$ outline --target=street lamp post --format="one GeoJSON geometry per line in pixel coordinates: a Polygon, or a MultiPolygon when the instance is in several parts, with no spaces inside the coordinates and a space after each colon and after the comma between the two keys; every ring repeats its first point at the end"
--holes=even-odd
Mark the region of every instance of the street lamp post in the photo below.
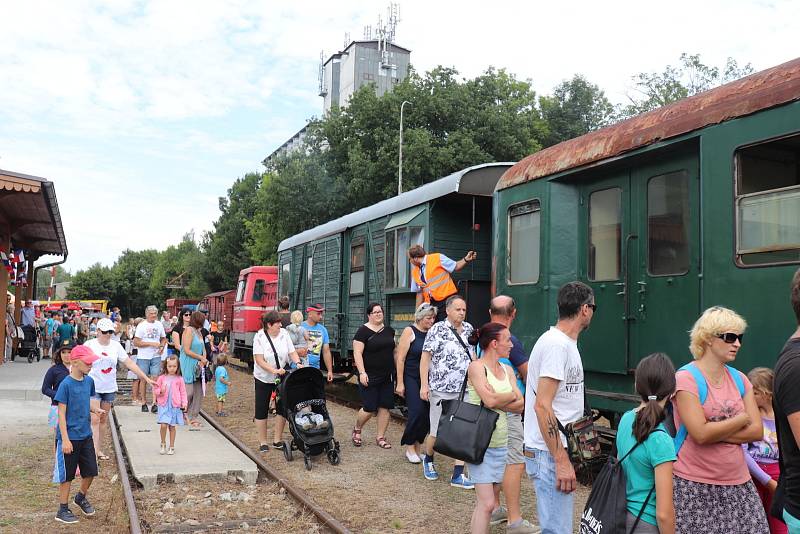
{"type": "Polygon", "coordinates": [[[402,194],[402,168],[403,160],[402,156],[403,140],[403,114],[404,106],[411,103],[407,101],[403,101],[401,104],[400,115],[399,143],[399,153],[398,176],[398,195],[402,194]]]}

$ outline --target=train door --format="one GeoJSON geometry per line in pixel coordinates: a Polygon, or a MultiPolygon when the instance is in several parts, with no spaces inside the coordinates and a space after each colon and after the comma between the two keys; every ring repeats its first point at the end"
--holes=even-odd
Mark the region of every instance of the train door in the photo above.
{"type": "Polygon", "coordinates": [[[613,177],[591,183],[583,188],[581,196],[581,235],[582,263],[580,278],[593,289],[597,308],[590,327],[581,337],[580,346],[585,370],[592,371],[627,373],[627,364],[629,321],[628,323],[629,295],[627,291],[629,274],[625,267],[632,235],[630,212],[631,186],[630,175],[625,171],[613,177]]]}
{"type": "Polygon", "coordinates": [[[631,321],[629,367],[634,368],[643,357],[654,352],[665,352],[677,362],[686,361],[688,353],[688,331],[699,314],[701,265],[699,247],[699,176],[697,158],[693,155],[685,155],[654,164],[638,167],[632,172],[631,179],[633,187],[632,217],[633,231],[638,237],[630,250],[637,253],[630,260],[628,266],[630,272],[627,289],[629,293],[631,321]]]}

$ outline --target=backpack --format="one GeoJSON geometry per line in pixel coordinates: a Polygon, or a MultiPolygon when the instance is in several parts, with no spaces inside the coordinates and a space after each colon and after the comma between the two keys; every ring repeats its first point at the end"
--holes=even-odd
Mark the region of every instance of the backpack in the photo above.
{"type": "MultiPolygon", "coordinates": [[[[686,427],[682,424],[675,429],[674,416],[671,403],[668,403],[670,408],[667,412],[667,416],[665,420],[668,424],[669,433],[673,436],[676,457],[688,434],[686,427]]],[[[705,403],[708,393],[708,385],[703,375],[694,363],[688,363],[677,370],[680,371],[689,371],[697,385],[699,399],[701,406],[705,403]]],[[[739,371],[730,366],[726,365],[726,369],[734,382],[742,398],[745,394],[745,386],[739,371]]]]}
{"type": "MultiPolygon", "coordinates": [[[[621,464],[642,442],[638,442],[619,460],[613,452],[593,482],[591,491],[580,519],[580,534],[602,534],[606,533],[617,534],[626,533],[627,503],[626,476],[621,464]]],[[[653,485],[637,516],[631,532],[635,531],[643,513],[647,506],[655,488],[653,485]]],[[[655,428],[654,432],[663,430],[655,428]]]]}

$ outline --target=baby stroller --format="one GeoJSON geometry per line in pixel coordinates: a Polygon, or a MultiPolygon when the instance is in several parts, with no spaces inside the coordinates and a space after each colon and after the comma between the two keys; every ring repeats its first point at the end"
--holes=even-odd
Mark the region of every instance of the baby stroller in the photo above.
{"type": "Polygon", "coordinates": [[[287,420],[292,439],[284,442],[283,452],[287,461],[293,461],[293,450],[303,453],[306,470],[312,470],[311,458],[324,452],[331,465],[340,464],[340,444],[334,438],[334,428],[326,407],[325,396],[325,379],[318,369],[310,367],[303,367],[286,374],[278,387],[278,396],[277,411],[287,420]]]}
{"type": "Polygon", "coordinates": [[[23,336],[19,341],[17,352],[19,357],[24,359],[26,356],[30,364],[34,358],[39,362],[41,358],[41,352],[39,344],[39,331],[36,327],[28,325],[23,325],[21,328],[23,336]]]}

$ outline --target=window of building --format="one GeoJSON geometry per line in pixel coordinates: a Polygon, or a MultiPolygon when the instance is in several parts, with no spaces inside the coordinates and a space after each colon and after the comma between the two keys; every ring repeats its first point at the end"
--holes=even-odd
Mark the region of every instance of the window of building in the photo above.
{"type": "Polygon", "coordinates": [[[591,194],[589,200],[589,238],[588,279],[595,281],[618,280],[620,275],[621,257],[621,201],[622,191],[619,187],[596,191],[591,194]]]}
{"type": "Polygon", "coordinates": [[[407,254],[408,248],[413,245],[424,245],[424,228],[420,227],[409,227],[407,228],[397,228],[386,232],[386,245],[385,282],[386,288],[402,288],[410,286],[410,265],[407,254]]]}
{"type": "Polygon", "coordinates": [[[373,80],[375,79],[374,74],[370,73],[365,73],[364,72],[363,77],[365,80],[373,80]]]}
{"type": "Polygon", "coordinates": [[[508,217],[509,236],[508,247],[508,283],[513,284],[534,283],[538,282],[540,270],[540,237],[541,221],[540,202],[536,199],[523,204],[519,204],[509,208],[508,217]]]}
{"type": "Polygon", "coordinates": [[[350,280],[349,293],[352,295],[364,293],[365,279],[365,271],[366,249],[364,244],[359,244],[351,246],[350,270],[350,280]]]}
{"type": "Polygon", "coordinates": [[[648,241],[648,271],[651,276],[685,274],[689,269],[689,183],[687,171],[679,171],[651,178],[648,183],[647,193],[648,241]]]}
{"type": "Polygon", "coordinates": [[[737,220],[736,257],[741,265],[752,265],[800,262],[800,134],[741,149],[736,153],[736,210],[737,220]]]}

